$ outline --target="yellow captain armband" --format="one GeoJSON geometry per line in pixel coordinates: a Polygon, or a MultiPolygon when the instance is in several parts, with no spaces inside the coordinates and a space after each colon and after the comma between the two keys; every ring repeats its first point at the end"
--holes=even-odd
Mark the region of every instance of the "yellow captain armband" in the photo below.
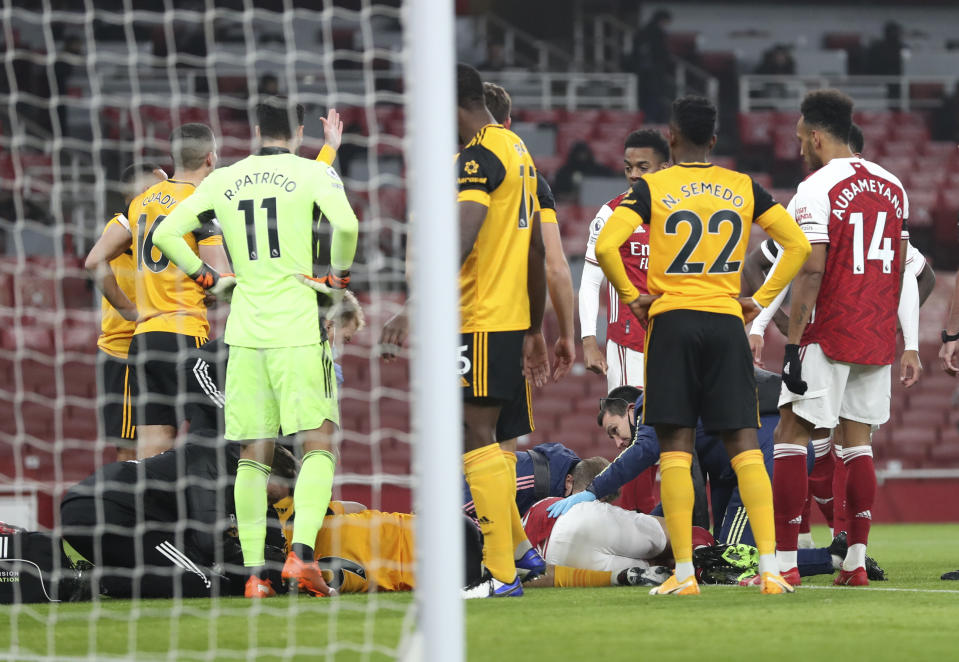
{"type": "Polygon", "coordinates": [[[329,144],[325,144],[320,151],[316,159],[318,161],[331,166],[336,157],[336,152],[329,144]]]}

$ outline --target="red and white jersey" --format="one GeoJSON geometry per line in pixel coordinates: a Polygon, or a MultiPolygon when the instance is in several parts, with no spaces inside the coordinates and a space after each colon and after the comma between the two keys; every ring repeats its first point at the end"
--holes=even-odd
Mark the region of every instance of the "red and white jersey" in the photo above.
{"type": "Polygon", "coordinates": [[[811,320],[802,337],[801,345],[818,343],[829,358],[837,361],[868,365],[889,365],[895,358],[896,325],[900,285],[899,260],[901,239],[909,239],[906,221],[909,212],[906,194],[898,178],[875,163],[853,157],[832,160],[801,183],[794,199],[795,218],[811,243],[825,243],[829,245],[821,286],[811,320]]]}
{"type": "Polygon", "coordinates": [[[559,518],[550,518],[547,512],[547,507],[563,498],[560,497],[548,497],[535,503],[527,512],[522,520],[523,526],[530,544],[536,549],[539,554],[545,558],[546,550],[554,527],[559,518]]]}
{"type": "MultiPolygon", "coordinates": [[[[607,339],[622,347],[626,347],[642,353],[644,349],[645,339],[645,331],[630,310],[628,306],[620,301],[612,285],[607,283],[607,308],[608,314],[607,339]]],[[[649,235],[643,225],[639,225],[627,242],[621,246],[620,251],[628,277],[641,293],[647,293],[647,274],[649,251],[649,235]]],[[[620,202],[629,194],[628,190],[603,205],[591,223],[589,236],[586,248],[585,259],[592,264],[598,265],[595,254],[595,243],[606,222],[620,202]]]]}

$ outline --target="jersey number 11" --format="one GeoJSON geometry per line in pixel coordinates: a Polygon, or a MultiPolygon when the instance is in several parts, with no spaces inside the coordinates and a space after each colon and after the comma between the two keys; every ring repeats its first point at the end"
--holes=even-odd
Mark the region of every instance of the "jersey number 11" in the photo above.
{"type": "MultiPolygon", "coordinates": [[[[260,208],[267,210],[267,230],[270,258],[280,258],[280,250],[277,226],[277,208],[275,196],[261,200],[260,208]]],[[[244,199],[239,202],[238,209],[244,213],[245,220],[248,254],[251,261],[258,259],[255,223],[255,216],[254,199],[244,199]]]]}

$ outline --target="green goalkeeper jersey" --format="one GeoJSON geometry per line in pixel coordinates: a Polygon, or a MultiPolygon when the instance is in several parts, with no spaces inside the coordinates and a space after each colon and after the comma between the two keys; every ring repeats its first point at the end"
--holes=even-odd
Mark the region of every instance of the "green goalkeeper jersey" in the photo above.
{"type": "Polygon", "coordinates": [[[313,275],[313,225],[324,215],[332,225],[331,267],[347,271],[353,263],[359,225],[335,170],[324,163],[301,158],[282,148],[268,147],[234,164],[214,171],[158,225],[154,233],[154,244],[187,274],[195,274],[203,265],[181,237],[214,216],[219,222],[237,278],[224,338],[226,344],[254,348],[290,347],[318,343],[321,338],[316,291],[296,281],[295,274],[313,275]]]}

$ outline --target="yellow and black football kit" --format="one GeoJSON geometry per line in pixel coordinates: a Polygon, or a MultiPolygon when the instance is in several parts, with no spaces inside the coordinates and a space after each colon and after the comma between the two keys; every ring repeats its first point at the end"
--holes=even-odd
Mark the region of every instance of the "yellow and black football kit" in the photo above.
{"type": "MultiPolygon", "coordinates": [[[[133,392],[141,408],[138,412],[140,425],[176,425],[183,420],[182,407],[186,404],[177,400],[184,378],[178,367],[185,362],[188,352],[206,342],[209,332],[204,290],[175,265],[153,245],[153,230],[177,204],[193,193],[196,187],[191,183],[170,179],[157,183],[131,202],[128,213],[136,277],[137,326],[130,347],[130,360],[136,375],[133,392]]],[[[196,254],[200,245],[223,245],[222,237],[213,219],[207,219],[201,229],[183,236],[196,254]]]]}
{"type": "Polygon", "coordinates": [[[707,429],[736,429],[758,426],[758,413],[752,361],[742,322],[742,309],[737,299],[740,292],[740,274],[754,220],[784,247],[789,247],[770,278],[753,298],[761,305],[768,305],[798,271],[809,252],[808,241],[787,211],[747,175],[705,163],[683,163],[642,177],[608,220],[596,243],[597,260],[624,303],[634,300],[640,293],[627,278],[618,249],[641,222],[649,227],[650,247],[647,287],[650,294],[660,296],[651,306],[645,356],[646,384],[644,423],[695,427],[700,414],[707,429]]]}
{"type": "MultiPolygon", "coordinates": [[[[136,327],[136,322],[127,320],[109,303],[105,297],[101,297],[101,332],[97,342],[99,350],[97,357],[98,413],[100,437],[120,446],[136,439],[135,424],[131,386],[132,377],[128,359],[129,346],[136,327]]],[[[110,261],[110,267],[120,288],[132,302],[136,301],[135,267],[132,248],[110,261]]],[[[104,232],[112,226],[118,226],[129,232],[129,222],[123,213],[118,213],[105,225],[104,232]]]]}
{"type": "Polygon", "coordinates": [[[521,370],[523,336],[530,326],[530,309],[527,285],[530,242],[539,205],[537,198],[537,172],[523,141],[515,134],[499,125],[486,125],[467,145],[457,158],[459,200],[483,204],[488,211],[473,248],[460,270],[461,349],[459,370],[465,399],[490,399],[505,403],[526,399],[526,387],[521,370]]]}

